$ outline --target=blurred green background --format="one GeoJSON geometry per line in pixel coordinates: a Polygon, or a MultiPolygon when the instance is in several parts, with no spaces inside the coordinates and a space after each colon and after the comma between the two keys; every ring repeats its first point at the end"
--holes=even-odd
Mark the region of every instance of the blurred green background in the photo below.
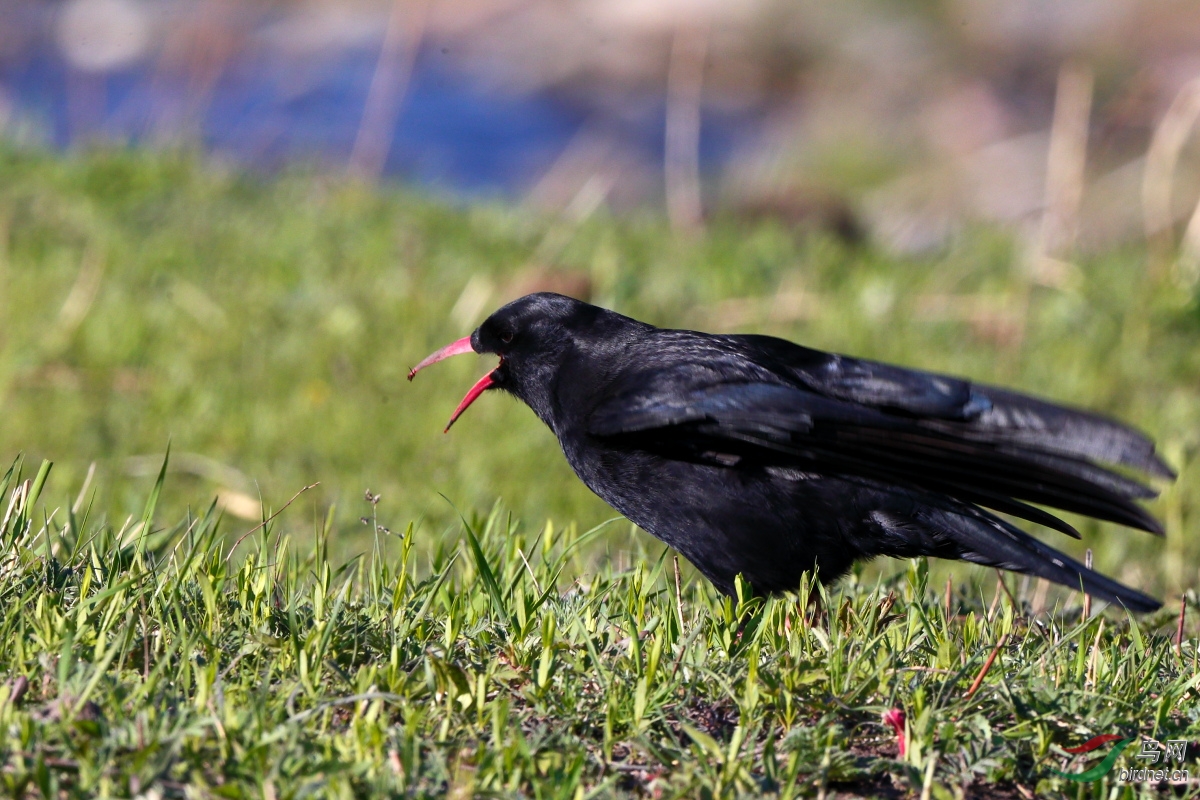
{"type": "MultiPolygon", "coordinates": [[[[1160,594],[1200,585],[1195,459],[1200,439],[1200,16],[1190,0],[791,2],[780,0],[625,2],[366,0],[0,0],[0,457],[55,460],[51,489],[64,502],[91,497],[116,525],[138,510],[170,441],[172,464],[164,514],[219,499],[235,535],[315,481],[279,521],[304,536],[336,505],[336,558],[349,558],[369,547],[365,490],[381,495],[380,522],[397,530],[418,519],[422,548],[456,540],[458,515],[486,511],[498,500],[529,523],[574,521],[586,529],[613,514],[571,476],[550,434],[511,398],[489,395],[443,436],[450,410],[487,364],[458,358],[406,383],[405,371],[433,349],[468,333],[496,306],[533,290],[558,290],[660,325],[772,333],[810,345],[1016,387],[1120,417],[1152,434],[1181,476],[1152,507],[1170,530],[1166,540],[1077,520],[1085,542],[1055,542],[1076,555],[1091,546],[1101,569],[1160,594]]],[[[645,538],[614,525],[610,552],[632,554],[645,538]]],[[[991,582],[990,572],[962,567],[960,574],[991,582]]]]}
{"type": "Polygon", "coordinates": [[[95,464],[88,493],[116,524],[140,508],[169,441],[172,467],[162,513],[177,519],[185,504],[221,498],[232,535],[254,526],[260,497],[270,511],[318,480],[278,521],[302,537],[336,504],[337,555],[346,558],[371,546],[364,490],[380,493],[379,521],[397,530],[417,519],[422,548],[457,534],[457,512],[486,511],[498,498],[529,522],[574,520],[585,529],[613,515],[571,475],[551,434],[522,405],[489,393],[447,435],[440,432],[456,402],[488,364],[457,358],[406,382],[406,370],[434,348],[468,333],[492,308],[529,290],[562,290],[659,325],[776,334],[812,346],[1000,383],[1117,416],[1149,432],[1181,477],[1151,508],[1167,522],[1167,540],[1077,519],[1083,543],[1045,537],[1075,555],[1093,546],[1099,568],[1140,587],[1169,593],[1200,584],[1200,472],[1200,317],[1195,290],[1180,269],[1156,269],[1142,245],[1130,245],[1068,261],[1031,262],[1019,236],[991,226],[971,226],[933,254],[902,256],[820,231],[799,232],[784,222],[714,214],[703,232],[681,234],[653,209],[612,217],[602,209],[581,219],[502,202],[460,205],[309,168],[258,177],[187,151],[92,148],[63,155],[13,144],[0,150],[0,454],[56,461],[50,495],[68,505],[95,464]]]}

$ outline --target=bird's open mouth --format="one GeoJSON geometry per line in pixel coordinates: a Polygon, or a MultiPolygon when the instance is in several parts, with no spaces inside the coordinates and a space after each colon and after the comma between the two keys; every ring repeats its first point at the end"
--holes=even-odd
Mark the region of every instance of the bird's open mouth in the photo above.
{"type": "MultiPolygon", "coordinates": [[[[428,356],[410,370],[407,377],[411,381],[419,371],[429,366],[452,356],[475,352],[471,342],[471,336],[466,336],[440,349],[428,356]]],[[[468,391],[453,413],[443,432],[446,432],[474,401],[486,390],[495,384],[493,376],[496,370],[492,370],[480,378],[468,391]]]]}

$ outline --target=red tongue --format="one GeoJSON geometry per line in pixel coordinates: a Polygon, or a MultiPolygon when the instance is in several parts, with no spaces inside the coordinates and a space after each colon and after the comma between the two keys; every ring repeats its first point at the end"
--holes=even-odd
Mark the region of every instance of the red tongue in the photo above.
{"type": "Polygon", "coordinates": [[[445,434],[459,417],[484,391],[491,387],[494,383],[491,371],[480,378],[469,390],[453,413],[444,431],[445,434]]]}

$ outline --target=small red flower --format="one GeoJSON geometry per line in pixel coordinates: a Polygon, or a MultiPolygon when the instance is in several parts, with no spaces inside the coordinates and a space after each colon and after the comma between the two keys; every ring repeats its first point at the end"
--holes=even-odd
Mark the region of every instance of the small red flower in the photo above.
{"type": "Polygon", "coordinates": [[[898,738],[899,757],[903,758],[906,754],[906,740],[905,736],[906,718],[905,711],[901,708],[897,707],[884,712],[883,717],[883,721],[894,729],[898,738]]]}

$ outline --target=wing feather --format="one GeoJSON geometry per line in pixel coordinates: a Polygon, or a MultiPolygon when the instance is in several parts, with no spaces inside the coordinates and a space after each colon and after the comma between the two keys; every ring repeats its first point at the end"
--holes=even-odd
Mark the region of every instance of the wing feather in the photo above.
{"type": "MultiPolygon", "coordinates": [[[[733,448],[743,457],[815,471],[857,475],[939,492],[1078,536],[1072,526],[1027,503],[1036,503],[1162,534],[1162,525],[1134,501],[1157,496],[1152,488],[1100,465],[1097,461],[1134,466],[1156,475],[1171,475],[1144,436],[1109,420],[1007,392],[976,391],[964,383],[932,376],[936,383],[925,393],[913,384],[893,396],[911,399],[903,413],[895,413],[900,400],[888,402],[880,380],[864,393],[861,373],[855,379],[862,402],[853,400],[845,385],[830,395],[766,380],[715,381],[716,369],[689,369],[686,365],[627,381],[635,390],[617,391],[593,411],[588,430],[595,436],[628,436],[650,446],[694,453],[733,448]],[[915,409],[935,407],[941,416],[918,416],[915,409]],[[956,419],[949,400],[960,403],[956,419]]],[[[890,367],[890,385],[903,385],[897,374],[915,383],[922,374],[890,367]]]]}

